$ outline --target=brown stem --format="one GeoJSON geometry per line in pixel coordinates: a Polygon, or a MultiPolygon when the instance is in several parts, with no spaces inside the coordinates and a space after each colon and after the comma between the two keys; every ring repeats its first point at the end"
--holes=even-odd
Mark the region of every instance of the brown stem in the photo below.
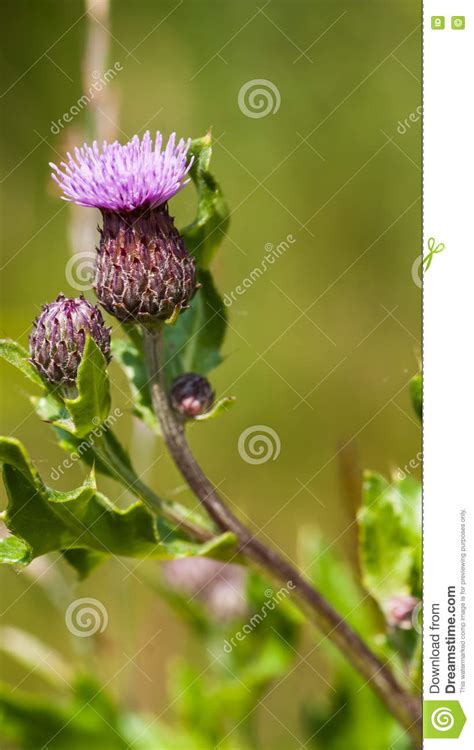
{"type": "Polygon", "coordinates": [[[159,329],[144,334],[144,351],[150,379],[153,406],[162,429],[163,435],[171,456],[187,482],[218,527],[225,531],[231,531],[237,538],[240,552],[255,562],[275,579],[293,587],[323,634],[330,639],[367,681],[414,740],[417,748],[421,746],[421,722],[419,701],[404,690],[388,667],[374,654],[357,634],[316,589],[288,562],[254,536],[227,507],[195,459],[186,440],[183,425],[177,419],[169,403],[164,385],[164,369],[159,365],[162,358],[163,330],[159,329]]]}

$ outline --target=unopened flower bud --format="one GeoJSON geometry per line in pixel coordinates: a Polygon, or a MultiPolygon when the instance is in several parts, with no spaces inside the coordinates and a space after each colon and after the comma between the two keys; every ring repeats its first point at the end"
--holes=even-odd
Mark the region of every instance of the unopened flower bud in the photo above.
{"type": "Polygon", "coordinates": [[[102,211],[103,225],[98,253],[94,288],[100,302],[107,311],[121,321],[138,322],[147,327],[172,318],[188,305],[196,289],[195,261],[187,253],[184,243],[168,213],[167,205],[163,204],[157,208],[126,213],[102,211]]]}
{"type": "Polygon", "coordinates": [[[409,630],[414,627],[413,618],[414,611],[419,602],[418,598],[408,595],[399,595],[391,598],[387,605],[386,612],[387,622],[393,627],[397,627],[404,630],[409,630]]]}
{"type": "Polygon", "coordinates": [[[66,298],[61,293],[54,302],[44,305],[41,312],[34,322],[29,341],[31,361],[45,380],[51,384],[61,386],[69,389],[75,386],[78,368],[82,358],[86,337],[91,336],[102,352],[107,361],[110,361],[110,329],[106,327],[100,310],[91,304],[82,296],[75,299],[66,298]]]}
{"type": "Polygon", "coordinates": [[[205,377],[192,373],[185,373],[175,379],[172,385],[170,394],[172,407],[186,418],[194,418],[202,414],[208,410],[214,401],[214,393],[209,382],[205,377]]]}
{"type": "Polygon", "coordinates": [[[94,287],[99,301],[108,312],[121,321],[140,323],[146,327],[154,327],[161,321],[172,320],[188,305],[196,289],[195,261],[187,253],[184,242],[168,212],[167,202],[190,181],[186,177],[194,161],[188,155],[191,140],[176,142],[174,133],[162,150],[162,136],[158,132],[153,143],[148,130],[141,141],[136,135],[128,144],[104,143],[100,150],[96,142],[75,150],[75,157],[68,153],[68,163],[61,163],[61,169],[53,164],[53,177],[63,190],[65,200],[97,208],[102,212],[103,224],[97,258],[96,274],[94,287]]]}

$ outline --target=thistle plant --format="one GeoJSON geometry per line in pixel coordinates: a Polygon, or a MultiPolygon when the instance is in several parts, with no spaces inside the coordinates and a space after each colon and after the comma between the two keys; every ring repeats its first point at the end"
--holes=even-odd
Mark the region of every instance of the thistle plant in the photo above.
{"type": "Polygon", "coordinates": [[[168,211],[167,202],[190,181],[185,179],[194,159],[187,157],[191,141],[181,140],[176,146],[174,133],[169,139],[166,148],[162,151],[162,136],[157,132],[154,146],[148,130],[141,141],[136,135],[131,142],[123,146],[116,142],[108,146],[105,142],[101,151],[95,141],[92,147],[85,145],[75,151],[75,159],[68,153],[68,163],[61,163],[62,170],[53,163],[53,178],[63,190],[65,200],[100,209],[103,220],[97,257],[95,291],[104,309],[120,321],[139,323],[146,327],[153,327],[163,321],[175,319],[181,310],[186,308],[196,289],[195,262],[189,255],[168,211]]]}
{"type": "MultiPolygon", "coordinates": [[[[91,471],[81,487],[62,494],[43,483],[21,443],[13,439],[3,439],[1,457],[10,502],[3,518],[12,535],[0,542],[0,560],[20,566],[47,552],[59,549],[81,577],[87,575],[111,554],[172,560],[202,556],[245,564],[290,590],[295,602],[371,688],[416,744],[420,741],[420,702],[403,669],[393,670],[389,656],[360,634],[349,613],[340,614],[331,602],[338,589],[324,586],[324,573],[306,576],[274,550],[267,546],[231,511],[193,455],[185,431],[194,423],[219,416],[234,402],[229,397],[217,400],[206,376],[218,363],[226,326],[226,310],[213,282],[210,265],[228,225],[228,211],[219,185],[209,171],[212,137],[177,142],[173,134],[164,149],[159,132],[153,142],[148,132],[141,140],[136,136],[127,144],[84,145],[52,171],[65,200],[102,211],[102,223],[96,257],[95,293],[102,308],[119,322],[112,340],[99,310],[82,298],[71,300],[61,295],[38,315],[30,340],[30,356],[16,342],[2,342],[2,355],[19,368],[42,392],[32,399],[39,417],[52,426],[61,446],[70,452],[86,439],[88,448],[80,455],[91,471]],[[176,466],[200,502],[204,512],[196,513],[155,493],[142,480],[113,432],[109,417],[110,397],[107,367],[111,354],[129,378],[135,415],[161,435],[176,466]],[[198,215],[192,224],[179,232],[167,204],[192,179],[198,192],[198,215]],[[95,472],[111,475],[128,489],[137,500],[123,513],[97,490],[95,472]]],[[[408,619],[419,596],[419,568],[416,493],[409,479],[385,486],[381,477],[371,475],[366,478],[365,498],[359,518],[365,589],[376,599],[387,621],[387,640],[394,629],[408,629],[408,619]],[[387,526],[396,529],[404,568],[395,579],[392,570],[382,576],[383,557],[379,559],[387,526]],[[380,520],[374,512],[373,497],[378,491],[383,514],[380,520]]],[[[403,658],[412,659],[413,643],[403,658]]]]}

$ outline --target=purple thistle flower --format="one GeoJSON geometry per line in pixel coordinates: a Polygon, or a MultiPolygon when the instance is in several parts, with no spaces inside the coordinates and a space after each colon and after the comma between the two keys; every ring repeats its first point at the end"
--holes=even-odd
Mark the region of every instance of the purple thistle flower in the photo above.
{"type": "Polygon", "coordinates": [[[54,302],[44,305],[41,312],[35,320],[29,341],[31,361],[45,380],[54,385],[62,386],[69,392],[74,389],[79,365],[81,361],[87,334],[91,336],[103,353],[106,360],[110,362],[110,328],[106,327],[100,310],[91,304],[82,296],[75,299],[66,298],[61,293],[54,302]]]}
{"type": "Polygon", "coordinates": [[[174,133],[162,152],[162,135],[157,133],[154,146],[148,130],[141,141],[137,135],[126,145],[104,143],[101,152],[96,142],[75,150],[75,159],[68,153],[69,163],[62,163],[62,170],[54,165],[52,176],[64,191],[64,199],[82,205],[100,208],[103,219],[97,256],[94,290],[102,306],[119,321],[136,322],[151,328],[163,321],[172,321],[187,307],[196,290],[195,260],[188,255],[183,239],[174,225],[173,217],[169,215],[167,201],[190,180],[184,180],[194,159],[187,159],[190,141],[180,140],[176,146],[174,133]]]}
{"type": "Polygon", "coordinates": [[[50,162],[54,171],[51,175],[63,191],[63,199],[84,206],[94,207],[107,211],[129,212],[138,208],[159,206],[171,198],[183,188],[189,181],[184,179],[193,163],[193,156],[187,161],[187,155],[191,141],[181,139],[176,146],[176,137],[174,132],[170,137],[166,146],[162,151],[162,134],[157,132],[154,145],[148,130],[140,141],[137,134],[125,145],[104,142],[101,150],[95,140],[91,147],[86,144],[81,148],[74,148],[75,158],[68,152],[68,163],[62,161],[59,167],[50,162]]]}

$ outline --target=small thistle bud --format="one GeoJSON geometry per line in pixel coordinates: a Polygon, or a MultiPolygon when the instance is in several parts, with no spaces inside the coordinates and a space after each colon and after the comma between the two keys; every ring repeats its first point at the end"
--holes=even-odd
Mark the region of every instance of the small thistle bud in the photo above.
{"type": "Polygon", "coordinates": [[[75,151],[75,158],[68,153],[68,163],[61,163],[61,169],[53,164],[53,178],[62,189],[64,199],[85,206],[96,207],[102,211],[103,225],[97,259],[95,289],[98,299],[107,311],[123,322],[138,322],[147,327],[154,327],[161,321],[172,320],[187,306],[196,289],[195,261],[187,253],[184,242],[168,212],[167,202],[190,181],[186,177],[194,160],[188,157],[190,141],[181,140],[176,144],[174,133],[162,151],[162,135],[157,132],[154,144],[148,130],[141,141],[136,135],[128,144],[104,143],[100,150],[96,142],[75,151]]]}
{"type": "Polygon", "coordinates": [[[53,385],[58,385],[68,390],[75,387],[78,368],[81,361],[87,334],[92,337],[108,361],[110,361],[110,329],[106,327],[100,310],[91,304],[82,296],[75,299],[69,299],[60,294],[54,302],[44,305],[41,312],[34,322],[29,341],[31,361],[45,380],[53,385]]]}
{"type": "Polygon", "coordinates": [[[196,374],[190,373],[185,373],[175,379],[172,385],[170,394],[172,407],[184,417],[192,419],[202,414],[208,410],[214,401],[214,393],[210,384],[206,378],[196,374]]]}

